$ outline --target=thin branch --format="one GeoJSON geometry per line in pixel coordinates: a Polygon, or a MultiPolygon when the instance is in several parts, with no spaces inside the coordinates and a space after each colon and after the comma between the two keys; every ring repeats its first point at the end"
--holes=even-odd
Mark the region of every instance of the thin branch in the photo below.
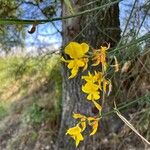
{"type": "Polygon", "coordinates": [[[114,53],[116,51],[126,48],[141,42],[149,39],[150,37],[150,33],[147,33],[147,34],[135,40],[130,42],[130,43],[124,45],[114,49],[115,50],[113,50],[108,53],[114,53]]]}
{"type": "Polygon", "coordinates": [[[12,25],[13,24],[43,24],[49,22],[55,21],[68,19],[71,18],[80,16],[86,14],[91,13],[91,12],[106,8],[107,7],[109,7],[113,5],[122,1],[123,0],[117,0],[115,1],[101,6],[88,10],[87,10],[77,13],[76,14],[67,16],[54,18],[48,19],[44,20],[46,19],[36,20],[29,20],[13,19],[8,19],[0,18],[0,24],[12,25]]]}
{"type": "MultiPolygon", "coordinates": [[[[131,106],[139,102],[140,101],[144,101],[144,98],[148,96],[149,95],[144,95],[146,96],[143,96],[135,100],[128,100],[131,101],[127,103],[123,103],[119,105],[118,110],[125,110],[131,106]]],[[[106,117],[113,114],[114,112],[115,114],[115,110],[112,110],[106,113],[102,114],[102,117],[106,117]]]]}
{"type": "Polygon", "coordinates": [[[120,119],[134,132],[136,134],[144,141],[149,145],[150,145],[150,142],[143,137],[135,128],[124,116],[122,116],[118,109],[117,110],[116,105],[114,109],[115,111],[115,112],[120,119]]]}
{"type": "Polygon", "coordinates": [[[142,21],[136,34],[138,37],[138,35],[143,24],[146,18],[149,11],[150,7],[147,7],[145,14],[142,21]]]}

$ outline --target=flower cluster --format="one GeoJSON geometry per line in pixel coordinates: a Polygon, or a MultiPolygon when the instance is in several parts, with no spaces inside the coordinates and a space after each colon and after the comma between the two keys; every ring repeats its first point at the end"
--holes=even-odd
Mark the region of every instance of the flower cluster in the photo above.
{"type": "Polygon", "coordinates": [[[103,72],[96,72],[96,70],[94,75],[93,75],[89,72],[88,71],[88,76],[82,76],[82,80],[83,78],[86,82],[86,84],[82,86],[82,91],[87,94],[88,94],[87,99],[92,101],[97,109],[98,109],[100,112],[102,108],[101,107],[96,101],[100,99],[100,95],[101,91],[104,91],[106,94],[106,88],[108,85],[108,93],[110,93],[111,89],[112,85],[111,87],[111,82],[110,80],[106,80],[102,73],[103,72]]]}
{"type": "Polygon", "coordinates": [[[87,123],[90,127],[91,125],[92,131],[90,134],[90,136],[95,134],[97,130],[98,126],[98,121],[99,123],[100,118],[94,117],[86,117],[85,115],[77,114],[73,114],[73,118],[76,119],[80,120],[79,121],[79,123],[75,126],[71,128],[68,129],[66,133],[66,135],[69,134],[76,142],[76,148],[80,142],[81,141],[85,140],[84,139],[83,134],[82,136],[82,132],[86,129],[87,123]]]}
{"type": "MultiPolygon", "coordinates": [[[[101,105],[99,101],[101,98],[103,101],[103,96],[102,98],[101,93],[106,94],[110,94],[112,88],[111,81],[105,78],[106,74],[105,75],[108,65],[106,60],[107,48],[108,50],[110,46],[108,43],[108,47],[105,47],[101,46],[101,48],[97,50],[93,50],[95,51],[90,55],[89,50],[89,45],[85,43],[80,44],[76,42],[70,42],[65,48],[64,52],[68,55],[69,55],[70,59],[65,60],[67,59],[62,58],[62,61],[68,64],[67,67],[71,70],[71,74],[68,79],[73,78],[78,74],[80,68],[81,70],[81,67],[83,71],[87,69],[88,68],[88,64],[89,58],[93,58],[90,60],[94,61],[93,65],[91,66],[95,66],[99,65],[101,71],[94,71],[94,73],[88,72],[88,75],[80,77],[86,82],[82,86],[81,88],[83,92],[87,94],[87,100],[91,101],[98,110],[99,112],[99,116],[85,117],[87,116],[77,113],[79,114],[73,114],[73,118],[78,120],[78,123],[73,127],[68,129],[66,133],[66,135],[70,135],[75,141],[77,147],[81,141],[85,140],[84,139],[83,133],[87,126],[88,125],[92,127],[92,131],[89,135],[94,135],[96,132],[98,128],[98,124],[101,117],[102,106],[101,105]]],[[[114,57],[115,61],[115,65],[111,65],[115,67],[115,71],[118,71],[119,67],[116,57],[114,57]]]]}

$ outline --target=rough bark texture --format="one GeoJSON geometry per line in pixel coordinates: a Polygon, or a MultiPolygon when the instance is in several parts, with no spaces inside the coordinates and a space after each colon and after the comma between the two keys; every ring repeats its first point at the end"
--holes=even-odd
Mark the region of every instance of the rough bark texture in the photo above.
{"type": "MultiPolygon", "coordinates": [[[[70,41],[75,40],[73,41],[84,42],[89,43],[92,47],[97,48],[98,48],[103,44],[106,42],[111,44],[113,48],[119,40],[120,39],[119,14],[119,8],[117,3],[116,5],[112,6],[112,7],[97,11],[80,17],[68,19],[63,21],[63,45],[67,44],[70,41]],[[108,34],[108,36],[105,35],[108,34]],[[111,38],[108,37],[110,36],[111,38]]],[[[79,74],[76,78],[69,80],[68,81],[68,77],[70,73],[64,64],[63,69],[63,87],[62,110],[62,115],[61,120],[60,131],[58,137],[57,149],[60,150],[72,150],[76,149],[75,146],[74,141],[69,137],[65,135],[66,130],[70,127],[74,126],[76,121],[72,119],[72,114],[73,112],[77,113],[86,114],[91,116],[95,115],[92,112],[92,103],[87,101],[85,96],[82,92],[81,89],[81,85],[83,81],[80,79],[81,75],[79,74]]],[[[85,150],[85,149],[90,150],[96,149],[96,144],[95,137],[87,137],[84,142],[81,143],[78,149],[85,150]]],[[[73,1],[72,1],[74,10],[75,9],[92,1],[94,0],[75,0],[73,1]]],[[[109,2],[109,0],[100,0],[100,1],[89,6],[83,7],[80,11],[87,9],[89,9],[102,5],[109,2]]],[[[63,4],[63,8],[62,13],[63,16],[68,15],[70,14],[66,6],[66,5],[63,4]]],[[[86,71],[82,73],[87,73],[86,71]]]]}

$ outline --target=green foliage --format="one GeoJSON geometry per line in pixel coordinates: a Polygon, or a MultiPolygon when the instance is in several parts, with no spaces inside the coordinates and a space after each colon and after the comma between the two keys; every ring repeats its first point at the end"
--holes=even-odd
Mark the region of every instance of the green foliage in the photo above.
{"type": "Polygon", "coordinates": [[[31,134],[31,139],[32,141],[36,141],[38,136],[38,133],[34,131],[32,131],[31,134]]]}
{"type": "Polygon", "coordinates": [[[57,116],[59,116],[60,112],[61,104],[60,106],[61,98],[61,79],[59,59],[58,55],[54,55],[50,57],[47,56],[43,57],[32,57],[28,58],[20,57],[13,57],[1,58],[0,61],[0,91],[1,101],[5,104],[1,106],[0,107],[0,119],[4,117],[7,113],[6,109],[13,110],[10,112],[17,112],[25,114],[23,120],[26,122],[36,123],[38,124],[48,119],[49,120],[55,120],[57,116]],[[27,102],[23,101],[18,101],[17,102],[18,96],[23,100],[22,97],[28,96],[28,98],[27,102]],[[34,93],[34,88],[33,90],[33,94],[30,88],[31,86],[40,91],[38,93],[34,93]],[[9,87],[16,84],[17,89],[17,93],[14,89],[9,87]],[[9,97],[9,99],[4,95],[8,95],[9,92],[12,93],[9,97]],[[50,108],[46,108],[47,104],[53,106],[50,108]],[[39,105],[39,101],[45,105],[39,105]],[[39,87],[36,87],[37,82],[39,87]],[[15,109],[10,109],[14,106],[15,109]],[[43,98],[44,94],[47,95],[43,98]],[[46,91],[42,90],[46,88],[46,91]],[[27,94],[31,93],[29,96],[27,94]],[[32,104],[32,106],[30,102],[34,103],[32,104]],[[16,101],[15,103],[12,101],[16,101]],[[43,101],[45,100],[46,102],[43,101]]]}
{"type": "Polygon", "coordinates": [[[28,124],[28,122],[35,123],[40,123],[46,119],[47,112],[45,111],[35,103],[33,103],[33,105],[28,108],[26,113],[25,116],[25,120],[28,124]]]}
{"type": "Polygon", "coordinates": [[[6,109],[3,105],[0,105],[0,121],[2,118],[3,120],[5,116],[6,117],[8,113],[6,109]]]}
{"type": "MultiPolygon", "coordinates": [[[[36,145],[36,143],[44,143],[51,140],[51,135],[54,140],[54,136],[57,131],[59,123],[59,119],[61,106],[61,82],[60,65],[59,61],[58,56],[54,55],[50,57],[48,56],[27,58],[21,57],[13,57],[15,56],[0,59],[0,83],[2,83],[0,87],[1,91],[0,100],[4,103],[3,106],[0,102],[0,125],[1,135],[2,141],[5,141],[6,145],[5,149],[9,149],[13,150],[18,149],[31,149],[31,145],[36,145]],[[11,85],[13,85],[18,88],[17,93],[13,94],[14,90],[11,85]],[[3,133],[8,136],[3,138],[3,133]],[[11,95],[7,96],[10,91],[11,95]],[[6,80],[9,83],[5,84],[6,80]],[[2,119],[7,116],[5,120],[2,119]]],[[[0,150],[4,148],[0,146],[0,150]]]]}
{"type": "Polygon", "coordinates": [[[30,57],[28,58],[12,56],[13,57],[0,58],[0,90],[1,90],[9,85],[12,81],[21,79],[24,77],[31,77],[46,78],[50,77],[51,72],[53,68],[56,64],[58,61],[59,56],[55,55],[50,58],[49,59],[45,57],[46,58],[38,57],[30,57]]]}
{"type": "Polygon", "coordinates": [[[43,9],[43,11],[44,15],[48,18],[52,18],[56,13],[56,9],[54,5],[51,5],[43,9]]]}
{"type": "Polygon", "coordinates": [[[24,76],[28,76],[33,77],[31,76],[39,75],[41,77],[49,76],[50,73],[53,67],[58,60],[58,56],[53,56],[49,59],[48,59],[40,57],[36,57],[22,58],[18,58],[18,60],[12,64],[10,64],[14,66],[12,68],[11,66],[10,73],[12,74],[17,78],[22,78],[24,76]]]}
{"type": "Polygon", "coordinates": [[[11,81],[15,80],[14,79],[12,75],[11,73],[10,75],[10,71],[9,71],[11,67],[11,64],[15,61],[17,60],[13,58],[0,58],[0,93],[4,92],[3,91],[3,89],[5,89],[9,84],[10,86],[11,81]]]}
{"type": "MultiPolygon", "coordinates": [[[[32,77],[37,79],[35,80],[41,80],[45,77],[47,85],[41,85],[41,87],[45,87],[46,89],[50,89],[52,90],[46,92],[49,92],[50,97],[46,97],[46,103],[50,103],[48,105],[49,105],[53,106],[51,108],[47,108],[47,105],[44,100],[44,92],[40,91],[39,91],[43,96],[37,95],[39,94],[33,95],[32,94],[33,100],[33,104],[27,108],[26,109],[24,114],[23,121],[27,123],[39,124],[47,120],[53,121],[54,120],[60,115],[61,103],[61,89],[62,91],[61,85],[62,81],[61,80],[60,65],[58,60],[58,56],[55,55],[50,58],[44,58],[40,61],[38,60],[42,58],[30,58],[28,62],[27,62],[23,65],[21,61],[20,60],[20,64],[15,62],[15,63],[14,67],[9,70],[14,77],[14,79],[21,81],[21,88],[25,90],[29,88],[26,82],[27,81],[22,81],[23,77],[30,77],[30,81],[32,77]],[[20,68],[23,67],[23,69],[18,70],[18,68],[20,68]],[[39,104],[42,103],[42,105],[39,104]]],[[[26,95],[26,91],[25,94],[23,95],[26,95]]]]}
{"type": "Polygon", "coordinates": [[[145,98],[146,103],[150,105],[150,95],[147,95],[145,98]]]}
{"type": "Polygon", "coordinates": [[[7,18],[8,17],[12,18],[12,17],[16,16],[16,12],[17,2],[16,0],[7,0],[9,1],[0,0],[0,6],[1,10],[0,8],[1,12],[0,10],[0,16],[6,17],[7,18]]]}
{"type": "MultiPolygon", "coordinates": [[[[2,48],[1,50],[6,52],[7,54],[11,49],[12,47],[20,45],[23,46],[23,44],[22,40],[25,34],[24,33],[23,26],[14,26],[0,25],[0,47],[2,48]]],[[[0,18],[16,18],[20,16],[21,10],[19,6],[19,2],[18,2],[15,0],[3,1],[5,0],[0,0],[0,18]]]]}

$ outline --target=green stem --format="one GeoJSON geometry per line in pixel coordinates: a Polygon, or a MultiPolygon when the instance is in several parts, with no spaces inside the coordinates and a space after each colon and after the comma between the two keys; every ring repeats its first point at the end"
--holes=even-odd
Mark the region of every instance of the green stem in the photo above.
{"type": "MultiPolygon", "coordinates": [[[[139,98],[124,105],[123,103],[120,107],[117,108],[118,110],[122,110],[127,108],[133,105],[134,104],[135,104],[140,101],[143,101],[144,99],[144,97],[148,96],[146,95],[144,96],[139,98]],[[123,106],[122,107],[122,105],[123,105],[123,106]]],[[[115,110],[112,110],[108,112],[101,115],[103,116],[100,117],[105,117],[114,113],[115,113],[115,110]]]]}
{"type": "Polygon", "coordinates": [[[149,39],[150,37],[150,33],[147,33],[147,34],[129,43],[125,45],[118,47],[120,48],[115,48],[115,49],[109,52],[110,53],[114,53],[116,51],[126,48],[141,42],[149,39]]]}
{"type": "Polygon", "coordinates": [[[55,21],[68,19],[71,18],[80,16],[86,14],[90,13],[97,10],[103,9],[107,7],[109,7],[113,5],[122,1],[123,0],[116,0],[116,1],[100,6],[92,9],[83,11],[75,14],[63,17],[52,18],[44,20],[29,20],[13,19],[8,19],[0,18],[0,24],[4,24],[2,25],[7,24],[7,25],[10,24],[8,25],[12,24],[10,25],[15,24],[43,24],[49,22],[55,21]]]}

